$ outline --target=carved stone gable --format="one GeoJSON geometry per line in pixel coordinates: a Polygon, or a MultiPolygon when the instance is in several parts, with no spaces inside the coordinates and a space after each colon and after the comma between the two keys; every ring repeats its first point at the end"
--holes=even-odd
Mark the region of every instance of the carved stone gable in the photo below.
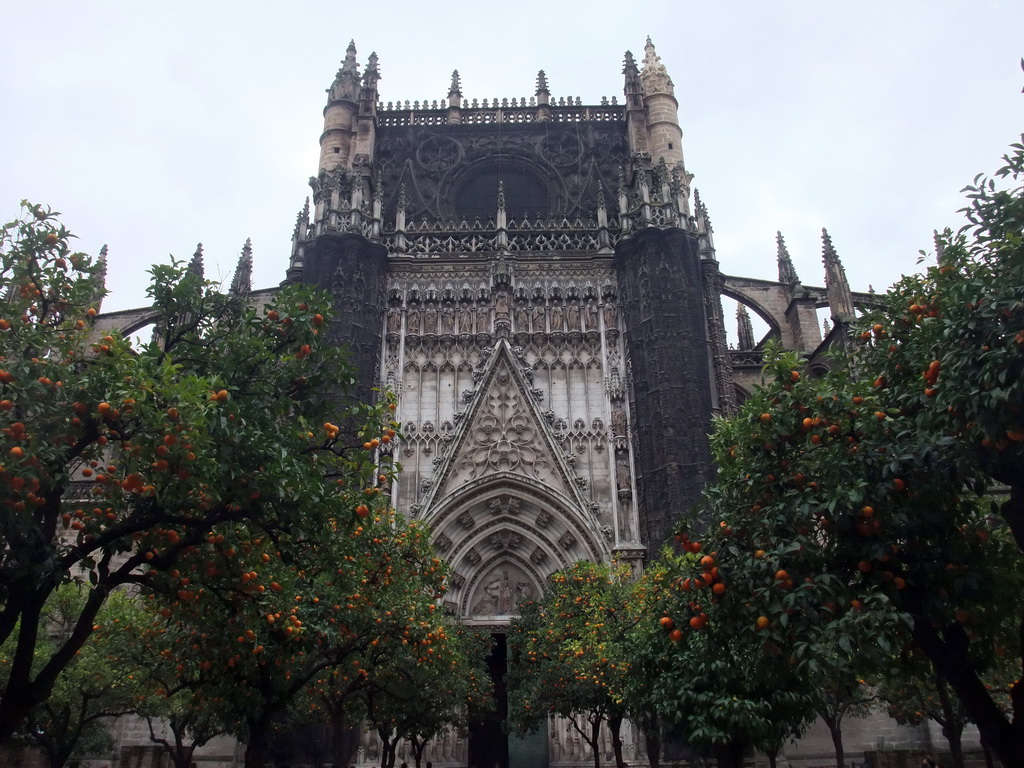
{"type": "Polygon", "coordinates": [[[424,505],[429,509],[433,502],[464,486],[497,474],[520,476],[535,484],[556,492],[585,510],[588,506],[548,424],[543,420],[538,403],[539,396],[521,370],[522,366],[507,343],[499,341],[470,401],[468,409],[452,442],[451,454],[438,463],[435,487],[424,505]]]}

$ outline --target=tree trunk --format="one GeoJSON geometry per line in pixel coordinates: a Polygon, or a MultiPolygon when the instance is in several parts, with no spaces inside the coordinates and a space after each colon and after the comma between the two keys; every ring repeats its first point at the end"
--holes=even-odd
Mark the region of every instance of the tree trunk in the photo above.
{"type": "Polygon", "coordinates": [[[269,744],[268,738],[272,717],[270,713],[264,712],[257,719],[251,720],[247,723],[248,737],[244,759],[244,768],[265,768],[269,744]]]}
{"type": "Polygon", "coordinates": [[[591,737],[590,741],[593,752],[594,768],[600,768],[600,760],[599,739],[602,720],[601,718],[596,718],[591,724],[591,737]]]}
{"type": "Polygon", "coordinates": [[[344,717],[342,708],[335,708],[330,708],[331,752],[333,763],[336,768],[347,768],[358,747],[358,736],[356,730],[348,725],[344,717]]]}
{"type": "Polygon", "coordinates": [[[935,684],[943,712],[944,721],[941,725],[942,733],[949,745],[952,763],[952,768],[964,768],[964,759],[961,740],[964,724],[963,718],[960,717],[950,697],[946,682],[941,674],[935,673],[935,684]]]}
{"type": "Polygon", "coordinates": [[[399,738],[396,734],[392,739],[392,733],[386,733],[381,729],[377,729],[382,741],[381,768],[393,768],[396,760],[396,751],[399,738]]]}
{"type": "Polygon", "coordinates": [[[715,745],[714,752],[718,768],[743,768],[743,761],[745,748],[745,744],[741,741],[735,739],[725,744],[715,745]]]}
{"type": "Polygon", "coordinates": [[[915,615],[912,632],[914,641],[930,659],[938,672],[947,680],[967,712],[970,720],[976,724],[983,740],[1005,766],[1024,766],[1024,718],[1018,715],[1024,713],[1024,685],[1014,685],[1011,689],[1011,701],[1015,722],[1010,722],[995,703],[977,675],[968,652],[969,640],[963,627],[957,623],[947,626],[940,634],[927,619],[915,615]]]}
{"type": "Polygon", "coordinates": [[[416,768],[420,768],[423,754],[429,741],[429,739],[413,736],[408,739],[415,763],[416,768]]]}
{"type": "Polygon", "coordinates": [[[769,762],[769,768],[777,768],[777,759],[779,751],[780,751],[778,747],[774,747],[766,752],[769,762]]]}
{"type": "Polygon", "coordinates": [[[840,718],[828,715],[820,715],[828,728],[833,742],[837,768],[844,768],[845,764],[845,753],[842,735],[840,718]]]}
{"type": "Polygon", "coordinates": [[[622,715],[609,717],[608,722],[612,740],[613,751],[616,764],[616,768],[628,768],[623,758],[623,746],[621,736],[621,728],[623,720],[622,715]]]}
{"type": "Polygon", "coordinates": [[[656,715],[649,715],[642,718],[642,724],[648,760],[650,768],[660,768],[661,741],[660,732],[660,724],[656,715]]]}

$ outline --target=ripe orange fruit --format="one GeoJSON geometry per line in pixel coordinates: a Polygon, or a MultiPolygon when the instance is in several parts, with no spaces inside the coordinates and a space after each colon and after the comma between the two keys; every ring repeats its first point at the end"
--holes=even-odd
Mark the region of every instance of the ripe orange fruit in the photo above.
{"type": "Polygon", "coordinates": [[[660,619],[660,623],[663,628],[668,631],[672,630],[674,627],[674,622],[672,618],[668,616],[664,616],[660,619]]]}
{"type": "Polygon", "coordinates": [[[677,628],[672,630],[669,634],[669,639],[673,642],[679,642],[683,637],[682,631],[677,628]]]}
{"type": "Polygon", "coordinates": [[[719,582],[714,584],[712,588],[712,592],[716,595],[721,596],[726,592],[726,587],[724,583],[719,582]]]}
{"type": "Polygon", "coordinates": [[[800,373],[797,371],[793,370],[792,372],[791,370],[791,380],[792,382],[796,382],[800,380],[800,373]]]}
{"type": "Polygon", "coordinates": [[[758,617],[756,621],[756,625],[757,629],[762,630],[767,629],[770,625],[770,621],[767,617],[762,615],[758,617]]]}
{"type": "Polygon", "coordinates": [[[697,630],[701,629],[705,626],[707,619],[705,614],[699,614],[699,615],[691,617],[689,624],[692,629],[697,630]]]}
{"type": "Polygon", "coordinates": [[[369,512],[369,508],[366,504],[361,504],[356,507],[355,512],[359,517],[364,518],[368,516],[369,512]]]}
{"type": "Polygon", "coordinates": [[[771,414],[767,413],[762,413],[760,416],[761,423],[766,423],[770,422],[772,418],[771,414]]]}
{"type": "Polygon", "coordinates": [[[785,581],[789,579],[789,575],[786,570],[780,569],[775,574],[775,581],[785,581]]]}

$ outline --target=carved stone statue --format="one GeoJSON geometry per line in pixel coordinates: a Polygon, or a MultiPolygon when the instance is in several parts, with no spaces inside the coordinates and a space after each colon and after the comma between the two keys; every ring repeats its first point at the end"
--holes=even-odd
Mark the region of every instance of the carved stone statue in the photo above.
{"type": "Polygon", "coordinates": [[[483,305],[477,310],[476,319],[476,328],[478,333],[489,333],[491,329],[491,308],[487,305],[483,305]]]}
{"type": "Polygon", "coordinates": [[[538,304],[533,308],[532,315],[532,327],[534,332],[543,332],[546,330],[545,317],[545,310],[542,304],[538,304]]]}
{"type": "Polygon", "coordinates": [[[437,330],[437,311],[432,305],[426,309],[424,328],[424,332],[427,334],[434,334],[437,330]]]}
{"type": "Polygon", "coordinates": [[[620,408],[613,409],[611,420],[612,432],[613,436],[621,437],[627,435],[626,426],[626,416],[624,410],[620,408]]]}
{"type": "Polygon", "coordinates": [[[462,305],[459,311],[458,319],[459,323],[459,332],[462,333],[472,334],[474,332],[472,311],[468,305],[462,305]]]}
{"type": "Polygon", "coordinates": [[[447,303],[442,311],[441,318],[441,333],[446,334],[453,334],[455,331],[455,312],[450,302],[447,303]]]}
{"type": "Polygon", "coordinates": [[[606,329],[612,329],[617,328],[617,309],[614,303],[609,302],[604,305],[604,320],[606,329]]]}
{"type": "Polygon", "coordinates": [[[413,308],[408,309],[407,322],[407,333],[415,335],[419,334],[420,330],[420,310],[413,308]]]}
{"type": "Polygon", "coordinates": [[[525,333],[529,331],[529,311],[527,307],[524,303],[520,303],[517,307],[516,314],[516,331],[525,333]]]}
{"type": "Polygon", "coordinates": [[[558,332],[564,330],[564,312],[560,304],[554,304],[551,309],[551,332],[558,332]]]}
{"type": "Polygon", "coordinates": [[[495,301],[495,316],[496,320],[509,319],[509,303],[507,295],[503,292],[497,294],[495,301]]]}
{"type": "Polygon", "coordinates": [[[388,309],[387,318],[387,332],[395,334],[399,333],[401,329],[401,311],[396,307],[392,307],[388,309]]]}
{"type": "Polygon", "coordinates": [[[581,330],[580,325],[580,309],[578,304],[574,302],[568,306],[567,313],[568,331],[576,331],[581,330]]]}
{"type": "Polygon", "coordinates": [[[598,312],[597,307],[592,299],[587,302],[584,312],[584,318],[585,330],[598,330],[598,312]]]}

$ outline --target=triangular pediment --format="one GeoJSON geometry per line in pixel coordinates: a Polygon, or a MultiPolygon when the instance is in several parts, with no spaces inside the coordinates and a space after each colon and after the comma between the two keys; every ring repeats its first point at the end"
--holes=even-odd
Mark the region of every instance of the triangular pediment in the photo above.
{"type": "Polygon", "coordinates": [[[528,483],[541,486],[572,503],[581,512],[589,508],[577,479],[565,459],[550,425],[542,412],[532,386],[530,369],[517,357],[506,340],[500,340],[487,361],[473,398],[454,435],[450,448],[437,467],[434,484],[424,501],[424,513],[427,518],[437,503],[469,484],[476,484],[498,475],[512,479],[519,477],[528,483]]]}

